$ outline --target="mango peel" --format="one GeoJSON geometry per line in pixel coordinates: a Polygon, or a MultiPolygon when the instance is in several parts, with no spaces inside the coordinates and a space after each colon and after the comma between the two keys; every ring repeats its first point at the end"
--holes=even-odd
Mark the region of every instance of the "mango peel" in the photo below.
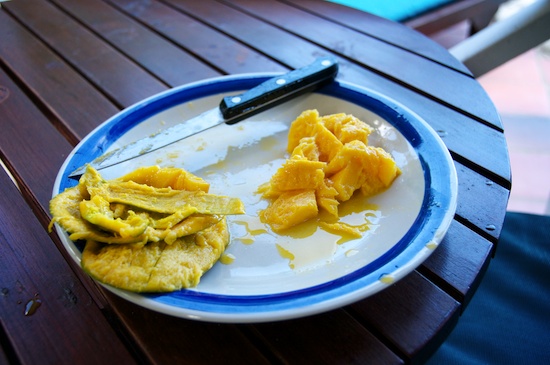
{"type": "Polygon", "coordinates": [[[82,254],[81,266],[89,275],[101,282],[118,288],[138,292],[167,292],[195,286],[199,283],[201,276],[217,262],[229,243],[229,232],[225,215],[244,213],[244,204],[238,199],[208,194],[209,184],[202,179],[182,169],[151,167],[138,169],[118,179],[106,181],[95,169],[89,166],[76,187],[67,189],[50,200],[51,228],[55,222],[68,232],[71,240],[85,240],[86,244],[82,254]]]}

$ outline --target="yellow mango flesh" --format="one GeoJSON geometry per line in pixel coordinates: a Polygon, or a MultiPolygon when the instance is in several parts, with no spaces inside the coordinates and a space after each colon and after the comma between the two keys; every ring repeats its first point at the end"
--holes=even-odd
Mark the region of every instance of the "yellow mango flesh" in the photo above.
{"type": "Polygon", "coordinates": [[[359,141],[366,145],[368,144],[368,136],[372,133],[373,129],[368,125],[352,115],[341,113],[321,117],[321,122],[325,125],[328,130],[330,130],[341,143],[345,144],[352,141],[359,141]]]}
{"type": "Polygon", "coordinates": [[[262,222],[269,223],[273,230],[277,232],[282,231],[298,224],[306,221],[317,216],[318,210],[315,194],[313,190],[307,190],[303,191],[296,191],[286,192],[282,194],[266,209],[260,213],[260,218],[262,222]]]}
{"type": "Polygon", "coordinates": [[[324,178],[323,168],[325,167],[325,163],[314,161],[310,161],[306,159],[299,158],[297,159],[288,159],[285,163],[273,176],[271,180],[271,187],[276,191],[282,191],[309,189],[316,189],[322,182],[324,178]]]}
{"type": "Polygon", "coordinates": [[[261,186],[258,191],[263,197],[272,201],[269,207],[261,212],[261,219],[275,230],[280,231],[293,226],[316,216],[315,211],[324,210],[332,220],[338,219],[338,203],[349,200],[358,189],[366,196],[371,196],[387,189],[401,172],[390,154],[380,148],[376,148],[368,145],[368,138],[374,129],[352,115],[341,113],[322,116],[315,110],[306,110],[295,119],[289,129],[287,149],[291,154],[289,159],[279,168],[268,183],[261,186]],[[303,200],[307,190],[307,205],[303,200]],[[315,200],[315,210],[312,204],[315,200]]]}

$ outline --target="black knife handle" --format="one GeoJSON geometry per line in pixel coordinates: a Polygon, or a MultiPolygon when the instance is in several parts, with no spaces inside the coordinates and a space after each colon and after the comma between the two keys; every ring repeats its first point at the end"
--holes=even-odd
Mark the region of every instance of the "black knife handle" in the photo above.
{"type": "Polygon", "coordinates": [[[259,112],[265,110],[304,93],[312,91],[331,81],[335,78],[338,71],[338,63],[334,58],[328,57],[317,58],[312,64],[283,75],[272,78],[249,90],[242,94],[223,98],[220,104],[220,110],[227,124],[233,124],[241,120],[259,112]]]}

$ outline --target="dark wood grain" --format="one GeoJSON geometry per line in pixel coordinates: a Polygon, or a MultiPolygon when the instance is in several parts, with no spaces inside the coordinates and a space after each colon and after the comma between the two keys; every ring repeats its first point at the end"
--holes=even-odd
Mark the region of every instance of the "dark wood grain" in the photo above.
{"type": "Polygon", "coordinates": [[[292,68],[297,68],[312,62],[317,57],[333,54],[333,52],[306,41],[295,35],[285,31],[230,6],[209,1],[202,2],[192,1],[170,1],[171,6],[200,18],[210,26],[230,35],[254,49],[275,59],[292,68]]]}
{"type": "Polygon", "coordinates": [[[411,362],[423,362],[444,340],[457,323],[460,311],[460,304],[441,290],[434,286],[417,272],[413,272],[390,287],[363,301],[355,303],[350,306],[359,320],[388,341],[389,345],[411,362]]]}
{"type": "Polygon", "coordinates": [[[68,141],[61,135],[41,112],[12,81],[7,75],[0,70],[0,84],[6,89],[9,94],[0,104],[0,112],[2,124],[2,133],[0,133],[0,155],[13,172],[27,201],[38,209],[36,213],[41,219],[44,227],[50,222],[47,214],[53,186],[57,173],[64,160],[72,148],[68,141]]]}
{"type": "Polygon", "coordinates": [[[459,184],[459,198],[456,214],[460,217],[463,222],[471,227],[476,227],[479,233],[486,237],[494,243],[498,241],[504,218],[509,194],[509,190],[497,184],[474,171],[455,161],[459,184]]]}
{"type": "Polygon", "coordinates": [[[73,16],[84,23],[91,29],[119,50],[170,86],[176,86],[220,75],[220,73],[209,67],[187,52],[178,47],[168,40],[109,5],[99,0],[82,2],[78,2],[66,0],[56,0],[55,3],[61,6],[73,16]]]}
{"type": "Polygon", "coordinates": [[[80,364],[117,363],[134,363],[134,358],[88,293],[43,229],[4,170],[0,169],[0,216],[0,286],[1,326],[6,333],[9,345],[21,363],[65,363],[67,359],[79,359],[80,364]]]}
{"type": "Polygon", "coordinates": [[[255,72],[286,71],[287,69],[279,65],[263,55],[236,41],[227,35],[203,24],[183,12],[179,12],[157,1],[138,2],[131,0],[113,0],[109,2],[114,4],[184,48],[188,50],[209,65],[223,73],[229,74],[255,72]]]}
{"type": "Polygon", "coordinates": [[[263,355],[259,348],[247,338],[246,332],[241,331],[242,325],[207,323],[177,318],[145,309],[111,294],[107,294],[120,319],[128,329],[131,335],[151,362],[161,364],[178,364],[182,363],[195,364],[264,364],[269,363],[268,358],[270,354],[263,355]]]}
{"type": "Polygon", "coordinates": [[[54,50],[63,55],[65,60],[75,68],[85,77],[119,106],[126,107],[135,103],[145,98],[167,89],[166,85],[112,47],[73,19],[48,2],[37,0],[31,0],[23,2],[13,2],[3,8],[22,21],[47,44],[54,50]]]}
{"type": "Polygon", "coordinates": [[[119,110],[100,92],[60,57],[15,20],[4,12],[0,12],[0,31],[2,38],[0,45],[0,51],[5,67],[17,77],[16,81],[21,84],[44,109],[52,115],[52,122],[59,121],[58,128],[72,144],[76,143],[100,123],[119,110]]]}
{"type": "Polygon", "coordinates": [[[418,271],[431,280],[435,282],[456,300],[462,304],[462,311],[465,309],[480,282],[493,254],[493,244],[475,233],[457,221],[454,221],[439,246],[434,252],[423,264],[418,271]]]}
{"type": "Polygon", "coordinates": [[[327,313],[297,320],[254,325],[254,332],[263,339],[281,362],[300,364],[333,364],[337,363],[354,364],[370,363],[375,364],[402,364],[404,361],[387,348],[383,343],[368,331],[355,319],[343,310],[336,310],[327,313]]]}
{"type": "Polygon", "coordinates": [[[385,41],[413,52],[441,64],[471,76],[471,72],[445,49],[440,46],[434,45],[432,41],[420,33],[410,31],[409,27],[405,25],[396,23],[387,19],[352,8],[328,1],[316,0],[286,0],[295,6],[307,11],[314,13],[346,27],[352,28],[357,31],[385,41]]]}

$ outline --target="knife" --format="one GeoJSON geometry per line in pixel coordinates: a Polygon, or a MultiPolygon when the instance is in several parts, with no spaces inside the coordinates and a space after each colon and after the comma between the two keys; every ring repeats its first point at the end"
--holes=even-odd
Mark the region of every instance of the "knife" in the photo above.
{"type": "MultiPolygon", "coordinates": [[[[328,57],[323,57],[317,59],[310,65],[270,79],[239,95],[229,96],[223,98],[219,106],[167,129],[155,135],[144,138],[102,155],[88,164],[99,170],[118,164],[154,151],[177,142],[190,136],[224,123],[229,124],[234,124],[253,115],[270,108],[297,96],[314,90],[334,80],[338,71],[338,64],[335,59],[328,57]]],[[[88,163],[69,174],[70,178],[78,179],[85,171],[88,163]]]]}

